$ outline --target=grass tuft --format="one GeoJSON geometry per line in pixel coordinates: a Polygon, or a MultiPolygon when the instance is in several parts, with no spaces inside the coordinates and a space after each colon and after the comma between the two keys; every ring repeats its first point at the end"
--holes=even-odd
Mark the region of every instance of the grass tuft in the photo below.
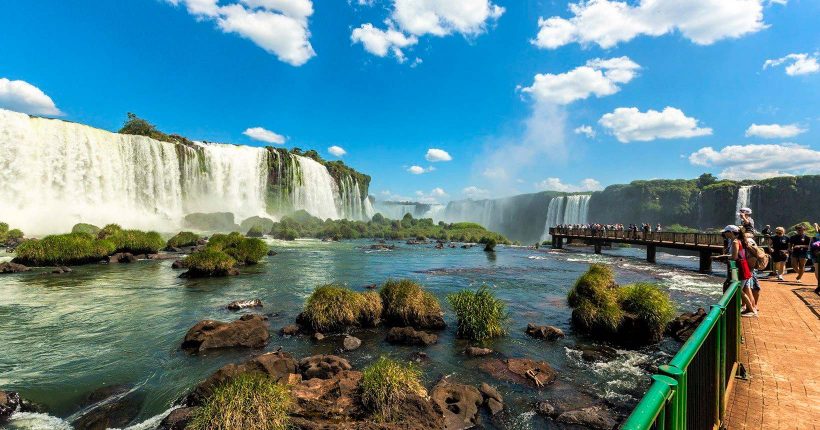
{"type": "Polygon", "coordinates": [[[615,332],[620,324],[623,314],[618,302],[618,288],[614,278],[614,274],[610,267],[602,264],[592,264],[588,270],[578,279],[568,294],[568,304],[573,308],[572,319],[584,331],[595,331],[602,330],[608,332],[615,332]]]}
{"type": "Polygon", "coordinates": [[[86,223],[78,223],[73,226],[71,232],[74,233],[83,233],[91,235],[96,236],[98,235],[101,229],[94,225],[86,223]]]}
{"type": "Polygon", "coordinates": [[[316,288],[306,302],[302,317],[315,330],[322,332],[330,332],[342,330],[347,327],[363,325],[375,325],[382,312],[382,301],[379,295],[373,292],[367,293],[358,293],[338,284],[327,284],[316,288]]]}
{"type": "Polygon", "coordinates": [[[380,294],[384,307],[384,316],[391,324],[403,326],[426,327],[433,325],[441,319],[441,306],[438,300],[432,293],[425,291],[421,285],[414,281],[407,279],[387,280],[381,288],[380,294]]]}
{"type": "Polygon", "coordinates": [[[668,295],[659,289],[656,285],[648,283],[637,283],[622,287],[619,291],[619,300],[621,308],[626,312],[636,315],[641,322],[654,334],[658,335],[664,331],[668,323],[672,321],[676,315],[676,310],[674,305],[668,295]]]}
{"type": "Polygon", "coordinates": [[[165,247],[171,248],[175,248],[191,246],[195,246],[200,238],[198,234],[191,232],[187,231],[183,231],[178,233],[168,240],[165,247]]]}
{"type": "Polygon", "coordinates": [[[366,410],[370,412],[375,420],[379,422],[389,422],[397,419],[395,413],[401,403],[411,395],[426,397],[427,393],[420,381],[421,373],[419,369],[411,363],[404,365],[392,359],[382,356],[376,362],[365,368],[359,386],[361,401],[366,410]]]}
{"type": "Polygon", "coordinates": [[[217,387],[201,407],[197,409],[190,423],[186,428],[190,430],[285,430],[289,428],[289,412],[293,408],[294,402],[290,389],[286,386],[277,383],[265,375],[257,372],[243,373],[224,384],[217,387]]]}
{"type": "Polygon", "coordinates": [[[257,238],[251,238],[243,237],[239,232],[234,232],[229,234],[214,234],[208,241],[207,248],[222,251],[232,257],[240,264],[245,264],[249,265],[256,264],[267,254],[268,248],[265,242],[257,238]]]}
{"type": "Polygon", "coordinates": [[[20,244],[15,250],[16,255],[15,262],[34,266],[71,265],[98,262],[115,251],[116,247],[112,241],[105,239],[97,239],[89,234],[81,233],[71,233],[59,235],[50,235],[38,240],[27,240],[20,244]]]}
{"type": "Polygon", "coordinates": [[[187,267],[192,274],[207,276],[222,276],[227,275],[232,268],[236,265],[236,260],[227,254],[219,250],[207,248],[206,249],[194,252],[184,259],[185,267],[187,267]]]}
{"type": "Polygon", "coordinates": [[[448,295],[447,299],[457,315],[457,337],[479,341],[506,335],[505,326],[509,319],[505,303],[501,300],[495,297],[494,293],[486,286],[482,286],[476,291],[464,290],[448,295]]]}

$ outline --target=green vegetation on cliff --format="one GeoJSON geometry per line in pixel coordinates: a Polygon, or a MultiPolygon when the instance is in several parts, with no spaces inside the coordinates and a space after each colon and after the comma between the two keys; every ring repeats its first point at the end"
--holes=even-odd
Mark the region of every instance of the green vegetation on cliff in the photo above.
{"type": "Polygon", "coordinates": [[[127,115],[127,119],[123,126],[117,133],[124,134],[145,136],[153,139],[167,142],[178,143],[190,145],[193,143],[186,138],[175,134],[167,134],[160,131],[152,124],[146,120],[139,118],[136,114],[128,112],[127,115]]]}

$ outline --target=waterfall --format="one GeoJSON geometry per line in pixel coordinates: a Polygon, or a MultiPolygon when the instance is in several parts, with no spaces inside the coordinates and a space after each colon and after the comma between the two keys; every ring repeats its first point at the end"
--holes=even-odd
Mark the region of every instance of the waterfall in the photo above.
{"type": "Polygon", "coordinates": [[[564,203],[567,199],[563,196],[555,197],[551,199],[548,205],[548,210],[543,235],[542,233],[541,241],[549,239],[549,228],[562,224],[564,219],[564,203]]]}
{"type": "Polygon", "coordinates": [[[365,220],[372,216],[372,206],[367,195],[367,184],[358,182],[354,175],[334,167],[334,176],[325,165],[312,159],[279,149],[199,142],[184,144],[160,141],[146,137],[113,133],[76,123],[35,117],[0,109],[0,220],[31,235],[66,232],[79,221],[99,225],[118,223],[126,227],[172,232],[179,229],[183,216],[195,212],[231,212],[240,220],[253,216],[262,216],[276,219],[294,210],[302,209],[320,218],[365,220]]]}
{"type": "Polygon", "coordinates": [[[590,195],[574,195],[566,197],[566,202],[562,224],[586,224],[587,222],[590,195]]]}
{"type": "MultiPolygon", "coordinates": [[[[748,185],[744,186],[740,186],[738,190],[737,198],[736,203],[736,214],[739,213],[740,209],[746,207],[751,208],[751,201],[752,189],[755,187],[752,185],[748,185]]],[[[739,217],[737,217],[737,225],[740,225],[741,221],[739,217]]]]}

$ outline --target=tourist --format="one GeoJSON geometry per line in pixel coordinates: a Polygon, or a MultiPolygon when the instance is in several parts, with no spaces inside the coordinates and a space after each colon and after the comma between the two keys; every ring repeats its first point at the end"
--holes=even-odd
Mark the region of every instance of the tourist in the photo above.
{"type": "Polygon", "coordinates": [[[765,225],[765,226],[761,233],[763,237],[761,241],[761,245],[764,245],[768,243],[772,235],[772,233],[770,225],[765,225]]]}
{"type": "Polygon", "coordinates": [[[717,258],[721,259],[728,259],[736,262],[738,277],[742,284],[741,298],[745,308],[741,316],[757,316],[756,308],[752,291],[752,274],[746,258],[746,248],[745,241],[740,241],[741,233],[740,228],[735,225],[728,225],[723,229],[722,234],[727,243],[727,253],[717,258]]]}
{"type": "Polygon", "coordinates": [[[660,232],[662,231],[661,224],[659,223],[657,223],[656,228],[656,232],[660,232]]]}
{"type": "Polygon", "coordinates": [[[792,236],[789,241],[790,245],[790,251],[792,267],[797,274],[796,280],[800,282],[805,270],[805,266],[808,255],[809,247],[812,240],[805,233],[805,227],[801,224],[796,227],[796,234],[792,236]]]}
{"type": "Polygon", "coordinates": [[[811,246],[811,251],[814,261],[814,273],[817,280],[817,286],[813,292],[820,295],[820,224],[816,223],[814,224],[816,233],[811,246]]]}
{"type": "Polygon", "coordinates": [[[775,235],[771,237],[771,246],[773,266],[774,270],[773,273],[780,282],[784,280],[783,276],[786,272],[786,263],[789,257],[789,239],[785,234],[785,230],[782,226],[775,229],[775,235]]]}
{"type": "Polygon", "coordinates": [[[747,263],[751,271],[751,277],[749,280],[751,291],[753,296],[754,312],[759,312],[760,293],[761,289],[759,280],[757,276],[758,255],[757,251],[758,249],[757,244],[754,239],[754,235],[743,228],[741,228],[741,238],[746,239],[742,241],[746,245],[745,252],[747,259],[747,263]]]}
{"type": "Polygon", "coordinates": [[[752,211],[749,207],[745,207],[740,209],[738,215],[741,221],[741,227],[748,233],[754,235],[755,231],[754,221],[752,217],[752,211]]]}

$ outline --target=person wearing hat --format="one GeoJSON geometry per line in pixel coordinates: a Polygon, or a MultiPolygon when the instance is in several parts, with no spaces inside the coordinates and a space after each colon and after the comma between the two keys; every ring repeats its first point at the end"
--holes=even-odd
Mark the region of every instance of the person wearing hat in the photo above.
{"type": "Polygon", "coordinates": [[[773,261],[774,273],[778,280],[784,281],[783,275],[786,273],[786,262],[788,261],[789,253],[789,237],[785,235],[785,230],[782,226],[775,229],[775,235],[771,237],[772,263],[773,261]]]}
{"type": "Polygon", "coordinates": [[[740,209],[738,215],[741,221],[741,226],[745,231],[746,233],[750,233],[754,236],[755,230],[754,221],[752,217],[752,211],[749,207],[745,207],[740,209]]]}
{"type": "Polygon", "coordinates": [[[757,316],[757,311],[752,290],[753,276],[746,257],[746,247],[745,240],[741,240],[743,234],[738,226],[734,225],[728,225],[723,229],[722,234],[727,243],[727,254],[715,258],[735,261],[738,273],[738,278],[742,284],[742,292],[741,296],[745,309],[742,313],[742,316],[757,316]]]}
{"type": "Polygon", "coordinates": [[[790,247],[790,251],[792,263],[792,267],[797,274],[796,279],[799,283],[804,273],[805,266],[808,256],[809,249],[811,242],[811,238],[805,234],[805,226],[799,224],[796,228],[796,234],[789,239],[790,247]]]}

